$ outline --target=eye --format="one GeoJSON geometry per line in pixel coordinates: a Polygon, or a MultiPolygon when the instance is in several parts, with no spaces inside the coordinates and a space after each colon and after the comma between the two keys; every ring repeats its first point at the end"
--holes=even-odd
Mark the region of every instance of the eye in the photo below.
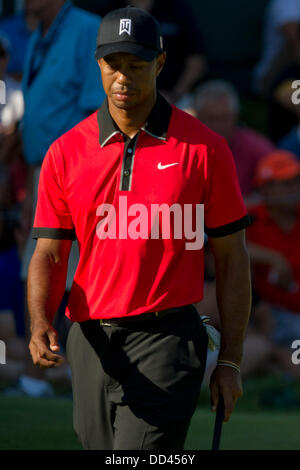
{"type": "Polygon", "coordinates": [[[145,65],[143,62],[134,62],[136,63],[132,63],[130,67],[131,67],[132,70],[138,71],[143,69],[145,65]]]}
{"type": "Polygon", "coordinates": [[[131,67],[132,70],[138,70],[142,68],[143,67],[139,64],[132,64],[131,67]]]}
{"type": "Polygon", "coordinates": [[[117,65],[116,63],[112,62],[107,62],[108,67],[113,70],[116,70],[118,66],[117,65]]]}
{"type": "Polygon", "coordinates": [[[118,62],[113,58],[107,57],[104,61],[105,66],[109,69],[114,70],[116,70],[119,66],[118,62]]]}

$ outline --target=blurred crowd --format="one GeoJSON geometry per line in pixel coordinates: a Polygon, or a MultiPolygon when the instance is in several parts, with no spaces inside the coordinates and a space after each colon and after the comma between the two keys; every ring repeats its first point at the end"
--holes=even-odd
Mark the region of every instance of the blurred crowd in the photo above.
{"type": "MultiPolygon", "coordinates": [[[[48,147],[58,137],[100,107],[104,94],[97,65],[93,55],[98,27],[102,16],[111,10],[129,4],[149,10],[161,24],[167,56],[166,66],[158,81],[159,90],[169,101],[199,119],[209,127],[226,138],[233,154],[241,189],[252,223],[247,230],[247,241],[252,265],[253,305],[244,347],[244,356],[241,368],[244,378],[265,374],[280,373],[297,381],[300,377],[300,366],[292,364],[292,342],[300,339],[300,43],[300,0],[255,0],[248,6],[246,27],[236,30],[228,25],[226,35],[220,26],[223,5],[227,5],[227,16],[235,19],[238,25],[243,24],[245,12],[233,6],[239,2],[219,0],[213,10],[203,0],[78,0],[73,2],[62,0],[27,0],[9,3],[9,15],[5,14],[5,1],[0,21],[0,314],[0,339],[6,343],[6,367],[0,367],[0,380],[17,384],[3,393],[36,396],[53,396],[55,382],[71,380],[68,365],[44,372],[32,367],[27,347],[26,281],[28,265],[36,243],[30,235],[34,214],[40,168],[48,147]],[[242,45],[257,43],[247,56],[242,45]],[[241,57],[234,55],[240,42],[241,57]]],[[[197,306],[200,314],[209,315],[213,324],[220,327],[220,320],[216,298],[214,265],[208,242],[206,249],[205,278],[205,298],[197,306]]],[[[78,258],[78,246],[73,242],[65,297],[54,322],[64,351],[69,324],[64,311],[78,258]]],[[[209,353],[206,377],[207,382],[218,355],[217,351],[209,353]]]]}

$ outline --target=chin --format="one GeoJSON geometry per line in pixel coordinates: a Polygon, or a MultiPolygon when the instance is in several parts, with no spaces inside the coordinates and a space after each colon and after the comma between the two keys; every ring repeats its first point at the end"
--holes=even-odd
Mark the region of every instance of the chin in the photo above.
{"type": "Polygon", "coordinates": [[[135,102],[126,102],[114,100],[113,102],[114,106],[120,109],[121,109],[125,110],[133,108],[137,105],[136,104],[135,102]]]}

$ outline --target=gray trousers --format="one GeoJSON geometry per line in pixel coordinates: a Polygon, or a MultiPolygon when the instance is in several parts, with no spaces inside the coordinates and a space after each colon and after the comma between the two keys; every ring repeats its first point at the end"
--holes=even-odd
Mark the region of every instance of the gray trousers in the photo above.
{"type": "Polygon", "coordinates": [[[107,450],[140,450],[183,449],[190,421],[196,407],[205,368],[207,349],[207,334],[197,311],[193,305],[182,307],[179,313],[173,313],[161,318],[131,322],[123,326],[102,326],[98,320],[72,324],[67,343],[67,354],[72,370],[73,404],[73,422],[75,431],[84,449],[107,450]]]}

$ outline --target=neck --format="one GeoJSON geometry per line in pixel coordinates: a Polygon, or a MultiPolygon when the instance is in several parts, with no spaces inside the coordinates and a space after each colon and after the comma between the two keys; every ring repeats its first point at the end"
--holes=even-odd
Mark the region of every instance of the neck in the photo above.
{"type": "Polygon", "coordinates": [[[42,28],[42,33],[44,37],[46,35],[48,31],[62,7],[65,2],[65,0],[60,0],[62,1],[54,1],[50,2],[47,4],[47,8],[41,13],[41,17],[40,17],[42,28]]]}
{"type": "Polygon", "coordinates": [[[153,95],[149,96],[149,98],[141,104],[129,109],[121,109],[117,107],[108,99],[108,103],[109,111],[113,119],[116,123],[122,132],[131,138],[133,138],[140,129],[145,123],[156,101],[156,91],[155,89],[153,95]]]}

